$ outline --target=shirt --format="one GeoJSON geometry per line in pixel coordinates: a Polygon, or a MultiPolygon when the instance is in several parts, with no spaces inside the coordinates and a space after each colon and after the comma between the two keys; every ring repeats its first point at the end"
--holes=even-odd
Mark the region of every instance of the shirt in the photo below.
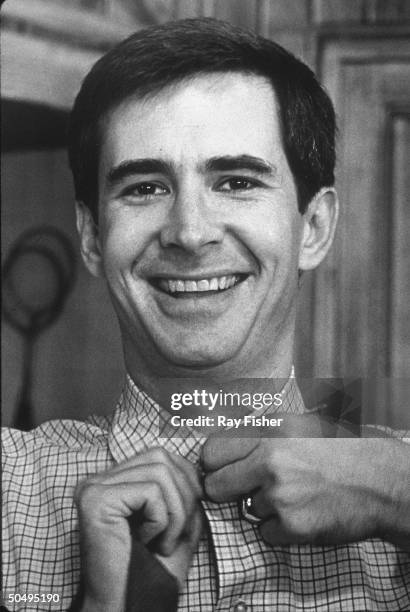
{"type": "MultiPolygon", "coordinates": [[[[85,422],[66,420],[49,421],[28,433],[10,429],[4,431],[3,470],[4,506],[3,521],[4,589],[6,606],[13,610],[67,610],[78,588],[80,576],[78,520],[72,493],[78,482],[93,474],[103,471],[152,446],[160,446],[197,463],[204,436],[194,431],[185,438],[177,430],[164,437],[164,428],[169,428],[169,415],[127,377],[117,406],[111,417],[92,417],[85,422]],[[59,598],[59,603],[9,604],[8,593],[29,593],[52,594],[59,598]]],[[[389,543],[375,539],[343,545],[322,547],[307,545],[271,546],[261,540],[257,527],[242,519],[236,503],[217,503],[203,501],[207,523],[194,556],[184,590],[180,594],[178,610],[187,612],[236,611],[244,610],[255,612],[270,611],[361,612],[410,610],[410,556],[389,543]]],[[[290,378],[282,391],[281,412],[300,414],[305,410],[295,379],[290,378]]]]}

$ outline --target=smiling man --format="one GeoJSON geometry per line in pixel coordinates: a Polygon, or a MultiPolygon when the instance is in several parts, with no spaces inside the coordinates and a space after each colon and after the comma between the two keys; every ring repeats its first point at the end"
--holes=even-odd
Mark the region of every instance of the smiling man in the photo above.
{"type": "Polygon", "coordinates": [[[318,194],[310,212],[304,216],[299,213],[296,187],[283,149],[277,103],[270,82],[263,76],[229,73],[194,75],[140,100],[133,95],[111,113],[103,137],[99,170],[99,212],[98,231],[90,211],[83,203],[79,205],[78,214],[83,254],[91,273],[106,277],[120,322],[128,371],[139,383],[155,385],[158,372],[174,376],[192,372],[192,367],[207,368],[227,376],[289,376],[292,364],[292,346],[299,269],[313,267],[319,257],[323,257],[329,244],[336,214],[335,194],[330,186],[318,194]],[[320,233],[310,220],[319,211],[328,224],[320,233]]]}
{"type": "MultiPolygon", "coordinates": [[[[46,423],[30,433],[6,431],[4,456],[6,489],[5,552],[5,594],[54,593],[66,610],[78,592],[76,610],[173,610],[177,590],[179,610],[396,610],[409,606],[409,554],[396,545],[410,533],[409,451],[407,445],[396,439],[318,439],[318,417],[307,415],[291,370],[299,274],[318,266],[331,246],[338,213],[337,197],[333,187],[335,119],[331,102],[307,67],[274,43],[216,21],[203,19],[178,22],[136,33],[101,59],[86,78],[75,104],[70,129],[70,159],[77,195],[77,222],[83,258],[91,274],[105,279],[120,325],[127,375],[123,393],[111,417],[46,423]],[[241,378],[282,380],[280,414],[290,438],[303,432],[307,439],[253,437],[221,439],[193,430],[186,437],[168,425],[171,415],[161,401],[160,380],[191,378],[222,383],[241,378]],[[151,564],[165,579],[148,594],[141,593],[152,579],[151,564]],[[134,551],[139,547],[146,560],[138,565],[134,551]],[[152,600],[163,592],[166,601],[152,600]]],[[[10,608],[19,609],[16,598],[6,599],[10,608]]],[[[49,609],[38,601],[33,609],[49,609]]]]}

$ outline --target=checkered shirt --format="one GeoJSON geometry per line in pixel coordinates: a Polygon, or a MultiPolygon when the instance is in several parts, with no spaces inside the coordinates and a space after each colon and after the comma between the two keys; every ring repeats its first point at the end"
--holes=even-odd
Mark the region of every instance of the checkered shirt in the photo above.
{"type": "MultiPolygon", "coordinates": [[[[80,564],[78,521],[73,499],[73,491],[78,482],[93,474],[104,471],[150,447],[159,445],[196,463],[205,438],[194,432],[189,436],[160,437],[161,424],[167,425],[169,416],[127,377],[123,392],[112,417],[93,417],[85,422],[66,420],[48,421],[29,433],[8,429],[4,431],[3,469],[4,509],[3,517],[4,593],[54,593],[60,595],[60,604],[51,607],[42,603],[17,605],[14,609],[35,610],[67,610],[79,586],[80,564]]],[[[268,546],[259,536],[258,529],[241,518],[236,503],[215,503],[203,501],[208,528],[204,530],[183,591],[180,596],[178,611],[200,612],[245,610],[255,612],[288,611],[335,612],[410,611],[410,556],[393,545],[377,539],[337,546],[318,547],[308,545],[268,546]]],[[[283,389],[281,412],[299,414],[305,410],[296,382],[291,377],[283,389]]]]}

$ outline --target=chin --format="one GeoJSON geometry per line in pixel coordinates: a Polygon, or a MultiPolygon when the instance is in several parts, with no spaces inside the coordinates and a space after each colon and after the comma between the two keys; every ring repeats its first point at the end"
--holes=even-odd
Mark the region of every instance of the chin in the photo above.
{"type": "Polygon", "coordinates": [[[178,345],[157,347],[167,361],[171,362],[173,365],[185,368],[202,369],[210,369],[225,364],[235,357],[240,347],[234,347],[209,345],[202,346],[198,345],[183,346],[179,344],[177,350],[176,347],[178,345]]]}

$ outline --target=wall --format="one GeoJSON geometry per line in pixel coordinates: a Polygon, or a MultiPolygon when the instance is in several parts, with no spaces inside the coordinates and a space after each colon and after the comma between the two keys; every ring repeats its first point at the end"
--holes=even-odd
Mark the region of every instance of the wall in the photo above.
{"type": "MultiPolygon", "coordinates": [[[[33,400],[35,422],[57,417],[80,418],[87,412],[105,413],[110,409],[119,392],[122,358],[117,326],[103,283],[91,277],[84,268],[80,259],[74,219],[74,197],[65,151],[61,150],[13,152],[4,155],[2,165],[2,244],[3,254],[7,253],[14,240],[26,229],[46,224],[60,228],[71,239],[77,253],[77,277],[74,289],[69,295],[62,314],[58,321],[39,335],[35,345],[33,400]]],[[[3,355],[2,366],[2,407],[4,424],[11,424],[21,382],[23,349],[23,337],[6,323],[3,327],[2,340],[3,355]]]]}

